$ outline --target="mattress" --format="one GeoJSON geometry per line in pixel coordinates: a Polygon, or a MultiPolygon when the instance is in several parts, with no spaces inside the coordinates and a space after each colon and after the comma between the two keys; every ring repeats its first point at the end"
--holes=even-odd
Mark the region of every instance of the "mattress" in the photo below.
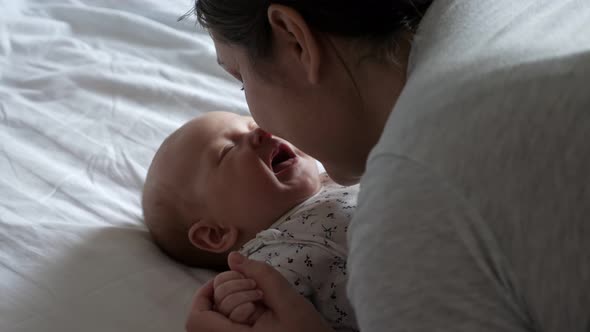
{"type": "Polygon", "coordinates": [[[239,84],[217,67],[214,48],[207,33],[198,28],[193,17],[179,22],[177,18],[193,8],[190,0],[37,0],[0,0],[0,332],[33,331],[181,331],[194,291],[213,274],[209,271],[186,268],[171,261],[154,246],[142,221],[140,195],[146,172],[154,152],[165,137],[190,118],[209,111],[224,110],[247,115],[245,100],[239,84]]]}

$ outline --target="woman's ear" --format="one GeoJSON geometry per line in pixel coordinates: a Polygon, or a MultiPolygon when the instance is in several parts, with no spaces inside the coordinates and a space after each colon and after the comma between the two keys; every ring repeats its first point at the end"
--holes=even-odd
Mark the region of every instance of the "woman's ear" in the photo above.
{"type": "Polygon", "coordinates": [[[188,234],[190,242],[196,247],[207,252],[218,253],[223,253],[228,251],[234,247],[238,238],[238,231],[236,227],[232,226],[227,227],[218,225],[214,223],[203,220],[199,220],[190,227],[188,234]]]}
{"type": "Polygon", "coordinates": [[[319,82],[320,50],[320,45],[317,39],[301,15],[295,10],[287,6],[276,4],[270,4],[267,14],[269,22],[273,31],[273,42],[275,47],[279,47],[281,52],[292,52],[305,71],[309,83],[316,84],[319,82]]]}

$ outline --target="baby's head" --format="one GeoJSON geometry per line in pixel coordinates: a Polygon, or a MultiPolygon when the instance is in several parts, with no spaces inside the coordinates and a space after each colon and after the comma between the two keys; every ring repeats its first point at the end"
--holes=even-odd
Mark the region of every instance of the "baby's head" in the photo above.
{"type": "Polygon", "coordinates": [[[148,171],[142,201],[145,222],[158,246],[172,258],[190,266],[220,269],[226,268],[226,255],[250,240],[259,232],[267,228],[285,213],[317,192],[320,187],[318,168],[314,160],[283,140],[275,137],[258,128],[252,118],[225,112],[211,112],[192,120],[170,135],[163,143],[157,152],[148,171]]]}

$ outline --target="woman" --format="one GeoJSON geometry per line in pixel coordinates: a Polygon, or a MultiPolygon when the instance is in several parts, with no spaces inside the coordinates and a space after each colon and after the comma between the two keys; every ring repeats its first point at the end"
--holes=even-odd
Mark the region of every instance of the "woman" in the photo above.
{"type": "MultiPolygon", "coordinates": [[[[209,29],[216,47],[220,65],[242,83],[252,115],[261,127],[290,141],[321,161],[335,181],[346,184],[362,181],[358,209],[349,231],[349,294],[361,331],[585,331],[590,328],[590,189],[590,155],[587,151],[590,140],[590,96],[587,89],[590,72],[590,4],[584,0],[432,0],[319,1],[315,0],[197,0],[195,9],[200,22],[209,29]]],[[[211,283],[199,290],[186,328],[191,331],[329,331],[312,307],[269,267],[232,254],[229,266],[255,280],[265,295],[266,313],[253,328],[236,326],[211,310],[211,283]]]]}

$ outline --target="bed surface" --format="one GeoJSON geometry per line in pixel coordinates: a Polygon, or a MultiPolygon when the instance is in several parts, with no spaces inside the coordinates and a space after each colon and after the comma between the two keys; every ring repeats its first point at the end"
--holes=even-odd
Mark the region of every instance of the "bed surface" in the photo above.
{"type": "Polygon", "coordinates": [[[142,222],[140,194],[149,162],[164,137],[190,118],[207,111],[224,110],[247,114],[245,102],[239,85],[216,65],[214,48],[207,34],[196,27],[194,18],[181,22],[176,19],[192,8],[192,1],[38,0],[0,0],[0,332],[27,331],[181,331],[194,290],[212,275],[209,271],[187,269],[172,262],[162,255],[152,243],[142,222]]]}

